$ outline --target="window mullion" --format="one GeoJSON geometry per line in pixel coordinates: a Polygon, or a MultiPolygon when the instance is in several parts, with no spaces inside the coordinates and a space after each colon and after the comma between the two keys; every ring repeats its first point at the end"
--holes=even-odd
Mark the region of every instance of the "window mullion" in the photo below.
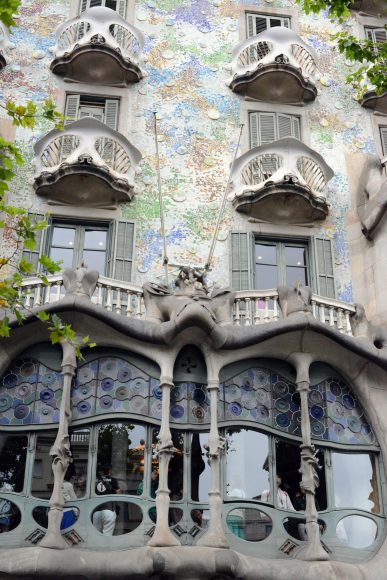
{"type": "Polygon", "coordinates": [[[286,270],[285,257],[285,253],[284,249],[285,245],[282,241],[277,244],[277,262],[278,280],[279,284],[283,284],[286,285],[286,270]]]}

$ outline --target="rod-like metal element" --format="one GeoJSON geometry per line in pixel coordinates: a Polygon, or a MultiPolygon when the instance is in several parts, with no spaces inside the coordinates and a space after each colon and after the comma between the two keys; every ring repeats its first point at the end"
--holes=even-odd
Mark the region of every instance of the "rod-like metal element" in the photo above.
{"type": "Polygon", "coordinates": [[[163,243],[163,265],[165,269],[165,281],[167,286],[169,285],[168,268],[168,264],[167,247],[165,231],[164,212],[162,192],[161,184],[160,167],[159,155],[158,144],[157,121],[157,112],[155,111],[153,112],[154,118],[154,134],[155,138],[156,160],[157,171],[158,185],[158,190],[160,211],[161,231],[163,243]]]}
{"type": "Polygon", "coordinates": [[[231,180],[232,170],[239,148],[244,124],[240,124],[240,131],[237,145],[235,151],[232,163],[230,169],[228,180],[224,193],[220,210],[214,234],[205,268],[206,272],[210,270],[213,257],[218,234],[220,225],[222,220],[225,206],[228,192],[231,180]]]}

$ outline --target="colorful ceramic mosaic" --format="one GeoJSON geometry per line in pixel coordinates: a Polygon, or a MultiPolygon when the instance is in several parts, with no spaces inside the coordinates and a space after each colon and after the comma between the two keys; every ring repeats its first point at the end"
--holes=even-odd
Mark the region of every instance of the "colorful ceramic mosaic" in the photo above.
{"type": "MultiPolygon", "coordinates": [[[[252,422],[267,426],[292,435],[301,436],[301,420],[300,397],[296,390],[296,386],[278,374],[266,369],[254,368],[243,372],[221,386],[220,405],[220,421],[223,414],[226,421],[235,420],[252,422]]],[[[360,405],[348,387],[341,379],[331,378],[311,387],[309,395],[309,406],[312,437],[343,444],[370,445],[375,443],[375,437],[360,405]]]]}

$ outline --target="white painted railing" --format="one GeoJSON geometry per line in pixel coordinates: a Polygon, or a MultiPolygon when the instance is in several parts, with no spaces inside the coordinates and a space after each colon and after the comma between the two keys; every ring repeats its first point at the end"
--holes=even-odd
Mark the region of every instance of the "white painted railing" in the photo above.
{"type": "MultiPolygon", "coordinates": [[[[142,288],[137,285],[100,276],[94,293],[92,297],[92,302],[111,312],[130,318],[144,319],[146,315],[142,288]]],[[[236,292],[233,314],[233,324],[239,326],[248,326],[277,321],[283,317],[279,305],[277,288],[267,290],[253,290],[236,292]]],[[[311,307],[313,316],[322,323],[337,329],[340,333],[352,335],[350,318],[355,312],[355,306],[341,301],[312,294],[311,307]]],[[[30,278],[23,280],[20,290],[20,295],[25,307],[29,309],[39,306],[53,303],[64,297],[62,274],[47,277],[49,285],[45,285],[39,277],[30,278]]]]}
{"type": "Polygon", "coordinates": [[[91,8],[83,12],[77,17],[59,26],[56,32],[56,45],[53,50],[57,58],[71,52],[78,47],[89,44],[99,45],[103,44],[121,53],[124,58],[138,64],[141,58],[141,53],[144,43],[144,35],[137,29],[131,25],[114,11],[108,8],[100,6],[91,8]]]}

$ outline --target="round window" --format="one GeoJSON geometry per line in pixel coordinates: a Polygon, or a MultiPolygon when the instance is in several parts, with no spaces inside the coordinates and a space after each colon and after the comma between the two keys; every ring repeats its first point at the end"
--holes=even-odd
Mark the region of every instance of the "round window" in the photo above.
{"type": "Polygon", "coordinates": [[[351,548],[365,548],[371,545],[376,539],[378,526],[373,519],[362,516],[355,515],[345,517],[338,522],[336,529],[336,533],[341,542],[351,548]]]}
{"type": "Polygon", "coordinates": [[[104,535],[111,536],[116,536],[126,534],[132,532],[141,524],[143,517],[141,508],[137,504],[118,501],[111,501],[99,505],[92,513],[92,523],[97,530],[104,535]]]}
{"type": "Polygon", "coordinates": [[[256,542],[262,541],[269,536],[272,530],[272,520],[267,514],[259,510],[252,508],[238,508],[230,511],[227,516],[226,521],[228,527],[233,534],[239,538],[247,541],[256,542]]]}

